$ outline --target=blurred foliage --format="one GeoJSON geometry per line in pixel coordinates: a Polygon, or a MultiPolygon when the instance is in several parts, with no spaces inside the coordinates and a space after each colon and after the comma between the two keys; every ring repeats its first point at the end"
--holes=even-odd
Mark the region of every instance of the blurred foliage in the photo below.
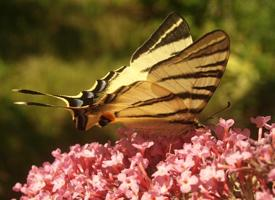
{"type": "Polygon", "coordinates": [[[270,115],[275,116],[274,92],[275,82],[274,63],[275,47],[275,2],[271,0],[231,1],[212,0],[208,1],[192,0],[162,0],[158,1],[148,0],[54,0],[0,0],[0,101],[1,105],[0,110],[1,143],[0,150],[0,200],[18,196],[10,189],[17,181],[24,182],[31,165],[41,165],[43,161],[52,161],[50,153],[53,149],[60,148],[65,152],[70,145],[95,141],[103,143],[109,140],[114,140],[114,136],[108,133],[112,132],[110,127],[99,129],[95,128],[84,134],[75,130],[71,122],[69,114],[65,111],[39,108],[29,108],[12,105],[15,100],[30,100],[31,98],[11,93],[11,88],[27,88],[55,93],[76,94],[81,90],[91,87],[94,81],[102,76],[110,70],[128,63],[132,52],[153,32],[171,11],[177,11],[189,22],[193,36],[196,38],[214,29],[223,29],[230,35],[232,51],[225,76],[220,87],[202,115],[203,119],[214,112],[223,108],[229,100],[232,104],[232,109],[219,115],[225,118],[233,117],[243,127],[247,126],[250,117],[258,115],[270,115]]]}

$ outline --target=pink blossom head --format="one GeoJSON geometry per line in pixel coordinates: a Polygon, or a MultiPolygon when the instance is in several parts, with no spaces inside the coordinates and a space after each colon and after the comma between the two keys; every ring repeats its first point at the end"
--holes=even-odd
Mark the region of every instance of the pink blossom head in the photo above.
{"type": "Polygon", "coordinates": [[[221,140],[226,139],[224,138],[228,137],[229,133],[228,133],[230,129],[233,125],[234,124],[234,120],[232,119],[226,120],[221,118],[220,117],[219,122],[215,128],[215,130],[217,137],[221,140]]]}
{"type": "Polygon", "coordinates": [[[252,116],[250,119],[252,123],[256,124],[257,128],[260,128],[264,127],[267,123],[267,122],[271,120],[271,116],[258,116],[254,118],[252,116]]]}
{"type": "Polygon", "coordinates": [[[233,128],[234,121],[221,119],[215,128],[217,139],[208,128],[192,131],[188,137],[184,136],[171,137],[167,136],[153,137],[146,137],[125,129],[126,133],[115,145],[94,143],[83,145],[73,145],[68,153],[63,153],[58,149],[52,152],[54,163],[45,162],[41,167],[32,166],[25,184],[16,183],[13,190],[22,194],[21,199],[105,199],[109,200],[118,199],[154,199],[158,200],[181,199],[233,199],[274,199],[274,189],[275,178],[275,159],[273,141],[274,130],[268,122],[269,118],[263,117],[254,119],[262,121],[261,125],[257,124],[258,128],[266,130],[261,141],[255,141],[249,137],[250,130],[233,128]]]}

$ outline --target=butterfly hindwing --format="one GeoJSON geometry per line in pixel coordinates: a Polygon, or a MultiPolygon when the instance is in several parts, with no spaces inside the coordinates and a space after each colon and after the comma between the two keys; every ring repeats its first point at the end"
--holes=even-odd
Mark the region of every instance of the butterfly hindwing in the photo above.
{"type": "Polygon", "coordinates": [[[188,126],[192,125],[194,121],[193,115],[189,113],[189,111],[182,100],[182,99],[177,96],[170,91],[164,88],[157,84],[151,82],[145,81],[134,82],[131,86],[127,86],[120,90],[117,95],[112,102],[106,104],[104,109],[107,112],[111,112],[114,114],[116,122],[122,122],[127,126],[133,127],[140,130],[145,131],[152,129],[159,133],[167,131],[167,129],[173,129],[178,128],[184,129],[188,126]]]}

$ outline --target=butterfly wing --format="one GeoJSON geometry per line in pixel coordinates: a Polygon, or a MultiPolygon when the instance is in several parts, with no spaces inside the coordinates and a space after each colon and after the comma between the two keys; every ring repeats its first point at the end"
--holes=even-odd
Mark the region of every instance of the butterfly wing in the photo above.
{"type": "MultiPolygon", "coordinates": [[[[152,66],[164,59],[174,56],[174,54],[190,45],[192,41],[188,25],[184,19],[175,13],[170,13],[161,25],[141,47],[139,47],[133,55],[130,61],[130,66],[124,66],[108,73],[102,78],[96,81],[92,88],[85,90],[74,96],[62,95],[56,95],[29,90],[14,90],[17,92],[34,95],[42,95],[57,98],[65,102],[66,106],[71,112],[76,125],[79,129],[87,129],[87,126],[95,125],[98,117],[94,115],[88,118],[85,116],[87,112],[82,112],[84,109],[102,99],[107,103],[113,102],[113,98],[119,95],[121,90],[138,82],[147,80],[148,72],[143,72],[144,67],[152,66]]],[[[63,107],[59,106],[33,102],[17,102],[21,104],[54,107],[63,107]]],[[[123,104],[125,109],[123,112],[129,111],[128,106],[132,104],[124,102],[123,104]]],[[[122,96],[118,99],[121,101],[122,96]]],[[[117,105],[122,104],[118,102],[117,105]]]]}
{"type": "Polygon", "coordinates": [[[122,86],[115,92],[106,96],[104,103],[113,106],[107,106],[107,110],[113,112],[117,121],[121,121],[133,127],[146,130],[154,128],[154,132],[160,132],[155,129],[167,131],[168,129],[177,132],[181,129],[181,131],[195,124],[196,117],[204,108],[216,89],[224,72],[229,55],[229,37],[222,31],[217,30],[207,34],[185,49],[178,52],[177,54],[150,67],[142,69],[148,74],[147,81],[141,81],[135,82],[127,86],[122,86]]]}
{"type": "Polygon", "coordinates": [[[107,93],[112,93],[116,91],[120,86],[125,85],[129,85],[135,82],[140,81],[147,81],[148,72],[143,71],[146,68],[151,67],[163,60],[167,59],[174,56],[178,52],[184,49],[192,43],[192,39],[188,25],[186,21],[176,13],[170,13],[164,21],[160,26],[141,47],[138,48],[132,56],[130,61],[130,65],[123,70],[119,76],[112,80],[112,84],[109,84],[106,90],[107,93]]]}
{"type": "Polygon", "coordinates": [[[139,81],[146,81],[148,73],[141,72],[144,67],[152,66],[161,60],[166,59],[172,56],[177,52],[192,44],[192,39],[187,22],[176,13],[170,13],[161,25],[142,46],[138,48],[132,56],[130,63],[130,66],[123,66],[115,70],[110,71],[102,78],[96,81],[94,85],[89,89],[85,90],[74,96],[62,95],[55,95],[29,90],[15,90],[18,92],[34,95],[44,95],[53,97],[64,101],[67,106],[72,107],[81,107],[91,105],[103,92],[111,93],[115,92],[120,86],[127,85],[139,81]]]}
{"type": "Polygon", "coordinates": [[[130,60],[131,66],[138,67],[144,66],[144,62],[146,61],[146,66],[150,65],[151,66],[161,60],[166,59],[173,56],[177,52],[184,49],[192,43],[192,38],[190,34],[190,30],[188,25],[186,21],[180,16],[176,13],[170,13],[167,17],[157,30],[152,34],[146,42],[135,51],[130,60]]]}
{"type": "Polygon", "coordinates": [[[168,130],[178,132],[186,129],[186,127],[194,124],[193,116],[188,113],[188,110],[182,99],[177,96],[170,91],[157,84],[146,81],[139,81],[127,86],[124,86],[115,93],[111,100],[108,95],[102,99],[102,116],[104,112],[113,114],[114,118],[114,122],[121,122],[128,127],[131,127],[147,133],[151,130],[156,134],[167,133],[168,130]],[[184,119],[179,118],[183,115],[185,115],[184,119]]]}
{"type": "Polygon", "coordinates": [[[223,31],[215,31],[206,35],[194,43],[191,38],[189,28],[185,20],[175,13],[171,13],[157,30],[133,55],[130,62],[130,66],[124,66],[116,70],[110,72],[101,79],[97,80],[93,87],[87,90],[80,92],[77,96],[55,95],[28,90],[15,90],[18,92],[36,95],[44,95],[54,97],[62,100],[66,103],[66,107],[30,102],[24,104],[52,107],[59,107],[66,108],[72,111],[74,121],[77,127],[82,130],[86,130],[98,123],[100,124],[102,116],[111,121],[123,122],[132,127],[144,130],[154,130],[155,133],[161,132],[185,130],[194,124],[196,115],[203,109],[217,87],[225,69],[229,54],[229,38],[223,31]]]}
{"type": "Polygon", "coordinates": [[[209,33],[204,36],[185,49],[181,51],[175,56],[166,60],[164,60],[152,67],[145,69],[148,73],[148,81],[153,82],[165,88],[181,98],[186,106],[190,111],[192,113],[196,114],[201,112],[213,94],[220,82],[220,80],[224,72],[229,56],[229,51],[230,43],[228,35],[222,31],[218,30],[209,33]]]}

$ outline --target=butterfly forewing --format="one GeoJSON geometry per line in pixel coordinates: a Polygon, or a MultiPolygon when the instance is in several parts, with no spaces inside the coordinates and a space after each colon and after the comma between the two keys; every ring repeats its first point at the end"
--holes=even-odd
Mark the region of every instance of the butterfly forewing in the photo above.
{"type": "Polygon", "coordinates": [[[148,81],[154,82],[172,92],[181,98],[184,102],[187,108],[198,111],[198,113],[203,109],[217,87],[224,72],[229,55],[229,37],[222,31],[214,31],[206,35],[185,49],[180,52],[175,56],[159,63],[152,67],[147,69],[149,71],[148,76],[148,81]]]}
{"type": "Polygon", "coordinates": [[[159,61],[157,54],[158,55],[162,54],[160,58],[165,59],[172,56],[177,52],[189,46],[192,42],[192,36],[191,38],[189,27],[186,21],[176,13],[170,13],[164,21],[160,26],[142,46],[138,48],[132,56],[130,63],[137,65],[136,63],[142,64],[147,57],[151,58],[151,62],[145,63],[148,65],[152,65],[159,61]],[[157,55],[152,55],[155,54],[157,55]]]}
{"type": "Polygon", "coordinates": [[[112,93],[116,91],[120,86],[125,85],[129,85],[137,81],[146,81],[147,79],[148,72],[145,72],[144,69],[149,67],[149,68],[163,60],[167,59],[174,56],[178,51],[180,51],[188,46],[192,43],[192,39],[187,22],[181,17],[175,13],[171,13],[164,21],[161,25],[142,46],[138,48],[134,54],[133,54],[130,62],[130,66],[125,69],[110,85],[107,89],[106,93],[112,93]]]}

